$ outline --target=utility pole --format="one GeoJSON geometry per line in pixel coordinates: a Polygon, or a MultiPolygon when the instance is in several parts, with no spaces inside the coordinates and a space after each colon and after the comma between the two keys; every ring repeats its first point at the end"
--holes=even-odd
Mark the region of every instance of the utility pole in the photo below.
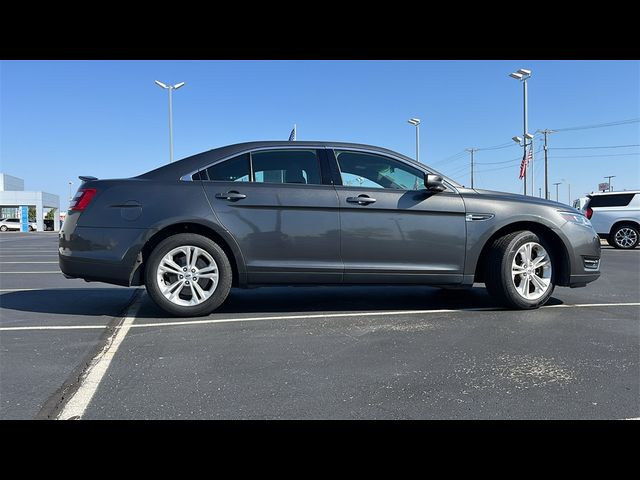
{"type": "Polygon", "coordinates": [[[571,197],[571,188],[569,183],[567,184],[568,186],[568,203],[571,207],[572,204],[571,197]]]}
{"type": "Polygon", "coordinates": [[[617,176],[605,176],[604,178],[608,179],[608,183],[609,187],[608,191],[610,192],[613,191],[611,184],[611,178],[615,178],[617,176]]]}
{"type": "Polygon", "coordinates": [[[539,197],[541,198],[542,197],[541,190],[542,190],[540,186],[539,189],[539,197]]]}
{"type": "Polygon", "coordinates": [[[471,153],[471,160],[470,164],[471,170],[471,187],[473,190],[474,186],[474,152],[478,150],[477,148],[467,148],[469,149],[465,149],[471,153]]]}
{"type": "Polygon", "coordinates": [[[548,176],[548,134],[554,133],[554,131],[549,129],[539,130],[538,131],[544,134],[544,171],[546,199],[549,199],[548,176]]]}
{"type": "Polygon", "coordinates": [[[556,200],[558,203],[559,195],[559,191],[558,186],[563,182],[555,182],[557,183],[552,184],[556,186],[556,200]]]}

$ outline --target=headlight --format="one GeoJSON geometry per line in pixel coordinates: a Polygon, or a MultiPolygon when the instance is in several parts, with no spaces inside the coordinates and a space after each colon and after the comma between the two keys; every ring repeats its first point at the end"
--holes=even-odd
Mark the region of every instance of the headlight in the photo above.
{"type": "Polygon", "coordinates": [[[580,225],[588,227],[591,227],[592,225],[589,219],[588,219],[583,215],[579,213],[563,211],[559,211],[560,215],[567,221],[580,225]]]}

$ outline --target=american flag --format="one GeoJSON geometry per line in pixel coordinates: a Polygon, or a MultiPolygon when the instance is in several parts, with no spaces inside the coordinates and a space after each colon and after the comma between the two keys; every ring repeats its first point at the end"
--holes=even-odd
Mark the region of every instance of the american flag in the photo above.
{"type": "Polygon", "coordinates": [[[528,155],[526,155],[523,159],[521,163],[520,170],[519,179],[523,179],[525,177],[528,164],[532,159],[532,148],[530,148],[529,151],[528,155]]]}
{"type": "Polygon", "coordinates": [[[291,132],[288,140],[291,141],[295,141],[296,139],[296,127],[294,124],[294,127],[291,132]]]}

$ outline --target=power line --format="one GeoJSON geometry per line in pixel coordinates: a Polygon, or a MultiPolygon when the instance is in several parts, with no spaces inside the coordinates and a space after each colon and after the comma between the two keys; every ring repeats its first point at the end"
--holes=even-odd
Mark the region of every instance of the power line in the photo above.
{"type": "Polygon", "coordinates": [[[640,122],[640,118],[632,118],[634,119],[623,120],[605,123],[575,127],[568,127],[560,129],[555,128],[551,130],[556,132],[565,131],[583,130],[587,129],[600,128],[635,123],[640,122]]]}
{"type": "Polygon", "coordinates": [[[494,146],[490,147],[480,148],[475,149],[478,151],[495,150],[518,146],[518,145],[512,142],[507,142],[507,143],[494,146]]]}
{"type": "Polygon", "coordinates": [[[636,153],[617,154],[591,155],[567,156],[554,155],[553,158],[575,158],[604,157],[623,156],[627,156],[640,155],[640,151],[636,153]]]}
{"type": "Polygon", "coordinates": [[[598,149],[621,148],[636,147],[640,146],[640,144],[631,144],[627,145],[623,145],[601,146],[578,147],[556,147],[548,148],[551,150],[562,150],[585,149],[598,149]]]}

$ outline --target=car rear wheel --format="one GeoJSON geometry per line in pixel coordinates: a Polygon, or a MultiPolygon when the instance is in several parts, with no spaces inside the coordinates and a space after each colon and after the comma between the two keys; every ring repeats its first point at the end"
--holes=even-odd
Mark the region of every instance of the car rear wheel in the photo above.
{"type": "Polygon", "coordinates": [[[507,307],[521,309],[531,309],[544,305],[552,295],[555,284],[555,261],[551,247],[544,239],[530,231],[518,231],[505,236],[495,241],[488,253],[485,283],[488,291],[494,298],[507,307]]]}
{"type": "Polygon", "coordinates": [[[5,232],[8,230],[7,226],[3,225],[1,226],[0,227],[0,231],[5,232]]]}
{"type": "Polygon", "coordinates": [[[207,237],[195,234],[179,234],[170,237],[159,243],[150,255],[145,268],[145,284],[148,293],[158,306],[171,315],[186,317],[208,315],[223,303],[229,293],[232,282],[232,269],[225,253],[217,244],[207,237]]]}
{"type": "Polygon", "coordinates": [[[30,232],[34,231],[34,229],[30,224],[28,228],[28,229],[30,232]]]}
{"type": "Polygon", "coordinates": [[[632,249],[637,247],[639,242],[640,234],[638,230],[638,227],[632,224],[623,224],[615,227],[612,231],[608,239],[609,244],[618,249],[632,249]]]}

